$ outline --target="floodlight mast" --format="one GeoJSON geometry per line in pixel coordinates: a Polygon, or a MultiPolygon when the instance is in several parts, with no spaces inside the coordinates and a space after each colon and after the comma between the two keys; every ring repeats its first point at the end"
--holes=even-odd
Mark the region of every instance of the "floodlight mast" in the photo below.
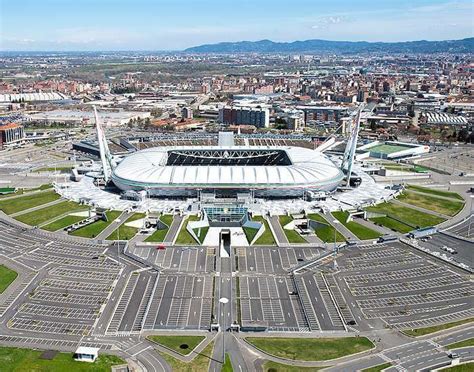
{"type": "Polygon", "coordinates": [[[99,120],[97,111],[95,106],[93,106],[96,126],[97,138],[99,149],[100,157],[102,165],[105,183],[109,182],[112,170],[115,168],[116,164],[111,155],[108,146],[105,134],[99,120]]]}
{"type": "Polygon", "coordinates": [[[365,105],[361,104],[354,115],[354,119],[350,122],[351,126],[350,130],[350,134],[343,157],[341,165],[341,170],[347,172],[346,184],[349,185],[350,183],[351,172],[355,154],[360,126],[360,121],[361,113],[365,105]]]}

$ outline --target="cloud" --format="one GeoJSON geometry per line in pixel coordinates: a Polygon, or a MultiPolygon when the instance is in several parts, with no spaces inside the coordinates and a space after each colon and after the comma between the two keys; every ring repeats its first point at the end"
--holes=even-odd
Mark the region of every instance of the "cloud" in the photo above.
{"type": "Polygon", "coordinates": [[[340,24],[348,21],[349,19],[348,17],[344,16],[324,16],[326,17],[321,17],[317,19],[315,23],[310,27],[313,29],[325,29],[330,27],[334,25],[340,24]]]}

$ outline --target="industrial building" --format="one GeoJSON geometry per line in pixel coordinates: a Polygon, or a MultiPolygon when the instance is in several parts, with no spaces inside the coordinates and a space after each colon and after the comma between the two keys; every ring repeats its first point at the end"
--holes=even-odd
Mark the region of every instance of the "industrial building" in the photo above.
{"type": "Polygon", "coordinates": [[[0,150],[11,145],[19,144],[23,142],[25,138],[25,134],[23,126],[15,123],[9,123],[0,125],[0,150]]]}
{"type": "Polygon", "coordinates": [[[270,114],[267,108],[254,107],[234,106],[231,107],[227,106],[219,109],[219,122],[225,124],[249,125],[253,125],[258,128],[265,128],[269,127],[270,123],[270,114]]]}

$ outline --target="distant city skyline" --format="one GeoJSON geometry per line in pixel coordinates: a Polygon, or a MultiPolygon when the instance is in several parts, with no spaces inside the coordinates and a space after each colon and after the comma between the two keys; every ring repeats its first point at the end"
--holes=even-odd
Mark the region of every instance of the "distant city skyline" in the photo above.
{"type": "Polygon", "coordinates": [[[358,1],[342,0],[335,1],[303,0],[253,0],[228,1],[222,0],[95,0],[30,0],[16,1],[0,0],[0,50],[16,50],[20,51],[37,50],[65,51],[124,50],[179,50],[202,44],[233,41],[269,39],[273,41],[288,41],[314,39],[360,41],[394,41],[462,39],[474,35],[474,8],[471,0],[448,1],[444,0],[388,1],[362,0],[358,1]]]}

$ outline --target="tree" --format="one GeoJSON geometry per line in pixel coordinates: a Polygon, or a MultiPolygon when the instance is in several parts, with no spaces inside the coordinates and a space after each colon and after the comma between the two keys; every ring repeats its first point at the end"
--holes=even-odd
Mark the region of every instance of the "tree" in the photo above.
{"type": "Polygon", "coordinates": [[[464,128],[459,131],[457,138],[459,142],[467,142],[469,137],[469,133],[467,129],[465,128],[464,128]]]}

